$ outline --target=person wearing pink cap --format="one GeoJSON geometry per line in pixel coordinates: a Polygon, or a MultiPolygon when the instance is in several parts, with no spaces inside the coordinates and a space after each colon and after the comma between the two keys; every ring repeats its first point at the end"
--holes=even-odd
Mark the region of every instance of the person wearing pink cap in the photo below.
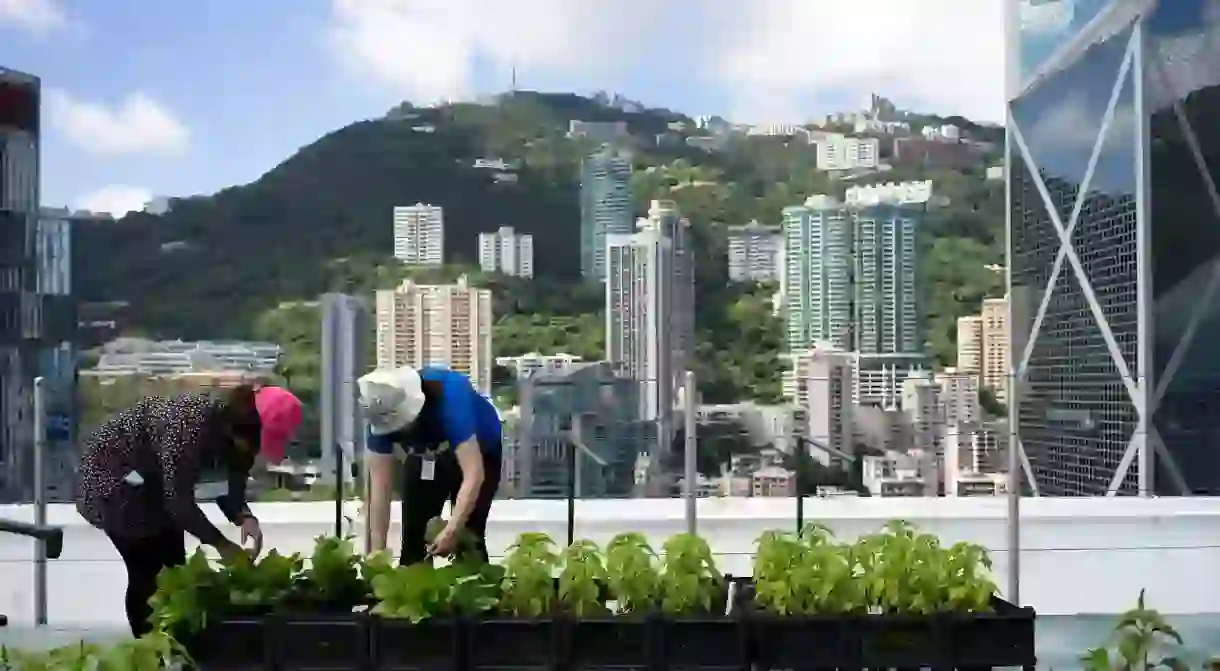
{"type": "Polygon", "coordinates": [[[221,398],[190,394],[170,398],[148,397],[100,425],[84,447],[78,472],[77,509],[86,520],[106,533],[123,559],[128,573],[126,612],[134,636],[150,631],[148,602],[156,589],[156,576],[163,568],[183,564],[186,556],[184,532],[195,536],[202,544],[214,546],[225,558],[245,551],[241,545],[229,539],[209,521],[195,500],[195,487],[205,471],[220,469],[228,479],[228,492],[216,500],[223,513],[240,530],[242,541],[253,540],[252,555],[261,553],[262,531],[245,500],[246,482],[257,457],[278,464],[301,421],[301,403],[291,392],[279,387],[246,384],[234,388],[221,398]]]}

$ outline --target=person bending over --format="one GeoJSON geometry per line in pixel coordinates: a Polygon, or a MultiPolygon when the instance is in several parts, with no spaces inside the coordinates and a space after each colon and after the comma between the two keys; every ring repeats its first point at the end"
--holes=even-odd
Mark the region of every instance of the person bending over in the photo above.
{"type": "Polygon", "coordinates": [[[164,568],[183,564],[186,555],[184,531],[228,557],[244,551],[242,546],[228,539],[209,521],[196,502],[194,489],[205,469],[215,465],[228,476],[228,492],[216,500],[226,517],[241,530],[242,542],[253,539],[253,555],[261,551],[262,531],[245,500],[246,482],[257,455],[274,463],[283,459],[285,447],[301,422],[301,402],[285,389],[272,386],[241,385],[220,398],[189,394],[168,398],[148,397],[102,423],[86,443],[78,471],[77,510],[89,523],[105,532],[123,559],[128,577],[125,605],[131,632],[137,637],[151,630],[149,600],[155,592],[157,574],[164,568]]]}
{"type": "Polygon", "coordinates": [[[460,373],[437,367],[414,368],[404,367],[391,370],[376,370],[358,379],[359,394],[368,424],[366,465],[368,469],[370,534],[373,551],[385,548],[388,531],[396,450],[406,462],[402,506],[402,543],[400,563],[407,566],[433,556],[449,556],[457,549],[459,533],[465,527],[477,540],[476,551],[484,561],[487,557],[485,534],[489,511],[499,485],[501,472],[501,422],[492,402],[477,392],[468,378],[460,373]],[[441,514],[446,499],[453,505],[447,524],[430,545],[425,542],[427,522],[441,514]]]}

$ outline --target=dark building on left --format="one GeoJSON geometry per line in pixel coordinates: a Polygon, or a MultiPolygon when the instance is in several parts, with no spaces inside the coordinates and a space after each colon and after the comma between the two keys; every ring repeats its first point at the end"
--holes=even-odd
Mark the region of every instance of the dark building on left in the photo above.
{"type": "Polygon", "coordinates": [[[70,495],[73,399],[75,392],[75,354],[73,346],[77,329],[76,311],[71,289],[71,223],[54,219],[43,221],[39,207],[40,151],[40,82],[36,77],[0,67],[0,502],[29,501],[32,497],[34,430],[33,381],[39,374],[47,378],[47,401],[49,422],[48,478],[56,485],[51,496],[62,499],[70,495]]]}

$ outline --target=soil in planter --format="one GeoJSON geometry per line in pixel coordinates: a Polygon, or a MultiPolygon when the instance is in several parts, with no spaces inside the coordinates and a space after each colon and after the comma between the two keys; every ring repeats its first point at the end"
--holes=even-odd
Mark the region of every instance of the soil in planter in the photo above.
{"type": "Polygon", "coordinates": [[[466,635],[466,661],[470,670],[503,668],[524,669],[549,669],[555,666],[561,653],[560,626],[553,619],[520,619],[505,617],[491,617],[469,620],[466,635]]]}
{"type": "Polygon", "coordinates": [[[462,626],[458,621],[450,619],[429,619],[416,624],[400,619],[372,617],[370,621],[370,631],[373,668],[388,671],[446,671],[464,668],[464,656],[462,626]]]}

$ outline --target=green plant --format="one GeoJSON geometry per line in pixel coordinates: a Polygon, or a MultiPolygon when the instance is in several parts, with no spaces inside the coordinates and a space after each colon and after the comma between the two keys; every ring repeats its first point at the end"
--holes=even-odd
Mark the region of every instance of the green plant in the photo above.
{"type": "Polygon", "coordinates": [[[308,604],[313,607],[320,607],[327,610],[350,610],[361,603],[368,594],[369,587],[361,573],[361,559],[356,553],[351,539],[331,536],[320,536],[315,539],[315,545],[307,568],[301,573],[294,595],[294,605],[308,604]]]}
{"type": "Polygon", "coordinates": [[[391,572],[395,567],[392,553],[388,550],[381,550],[360,558],[360,572],[363,579],[366,583],[371,588],[373,580],[379,575],[391,572]]]}
{"type": "MultiPolygon", "coordinates": [[[[454,553],[454,559],[461,560],[470,557],[476,557],[477,541],[475,535],[466,528],[462,528],[458,533],[456,547],[454,553]]],[[[431,544],[449,523],[443,518],[438,516],[430,519],[425,528],[425,542],[431,544]]],[[[478,557],[478,561],[482,561],[482,557],[478,557]]]]}
{"type": "Polygon", "coordinates": [[[661,566],[661,608],[665,613],[678,614],[706,613],[711,611],[714,600],[724,592],[723,577],[717,570],[710,548],[705,540],[694,534],[685,533],[672,536],[663,545],[664,555],[661,566]]]}
{"type": "Polygon", "coordinates": [[[522,533],[508,549],[508,553],[503,562],[505,573],[503,597],[501,607],[506,613],[519,617],[538,617],[550,611],[556,597],[555,572],[561,560],[555,549],[555,544],[547,534],[535,533],[522,533]]]}
{"type": "Polygon", "coordinates": [[[1116,625],[1109,641],[1106,645],[1091,649],[1080,660],[1088,671],[1109,671],[1116,668],[1125,671],[1145,671],[1156,669],[1186,670],[1188,665],[1177,656],[1183,644],[1182,638],[1160,613],[1145,606],[1145,591],[1141,590],[1136,607],[1123,614],[1116,625]]]}
{"type": "Polygon", "coordinates": [[[941,551],[939,539],[932,534],[918,534],[910,524],[899,519],[886,524],[881,532],[861,538],[853,549],[853,556],[860,568],[867,605],[884,613],[909,613],[928,614],[942,609],[944,605],[941,569],[941,551]]]}
{"type": "Polygon", "coordinates": [[[173,638],[161,632],[155,632],[133,640],[127,641],[108,647],[88,643],[84,641],[43,651],[29,652],[0,648],[0,671],[157,671],[172,667],[183,655],[173,638]]]}
{"type": "Polygon", "coordinates": [[[558,578],[558,599],[571,612],[579,617],[601,614],[605,614],[607,610],[602,594],[602,585],[607,579],[606,567],[597,544],[589,540],[575,540],[562,554],[563,566],[558,578]]]}
{"type": "Polygon", "coordinates": [[[383,617],[407,619],[415,624],[428,618],[443,615],[476,615],[493,609],[499,601],[500,586],[504,579],[503,569],[489,564],[479,566],[469,563],[457,563],[438,568],[426,563],[417,563],[409,566],[393,568],[373,578],[373,592],[378,602],[370,612],[383,617]]]}
{"type": "Polygon", "coordinates": [[[305,560],[298,554],[286,556],[273,549],[257,561],[244,552],[221,561],[222,569],[219,576],[223,586],[227,591],[227,604],[241,609],[269,607],[276,605],[290,592],[303,566],[305,560]]]}
{"type": "Polygon", "coordinates": [[[660,582],[656,553],[642,534],[634,532],[617,534],[606,546],[606,561],[607,581],[620,613],[642,613],[650,610],[656,605],[660,582]]]}
{"type": "Polygon", "coordinates": [[[764,533],[756,542],[758,549],[755,557],[754,572],[756,585],[755,606],[778,615],[802,615],[824,613],[844,613],[862,610],[865,604],[856,574],[851,547],[836,543],[828,528],[811,522],[797,535],[773,531],[764,533]]]}
{"type": "Polygon", "coordinates": [[[151,622],[155,630],[179,636],[200,631],[207,623],[207,618],[217,605],[220,577],[200,547],[180,566],[163,569],[157,576],[157,590],[149,601],[152,608],[151,622]]]}
{"type": "Polygon", "coordinates": [[[992,562],[986,549],[978,545],[959,541],[941,553],[941,579],[945,594],[945,601],[950,609],[959,612],[980,612],[990,609],[991,599],[998,591],[996,586],[990,575],[992,562]]]}

